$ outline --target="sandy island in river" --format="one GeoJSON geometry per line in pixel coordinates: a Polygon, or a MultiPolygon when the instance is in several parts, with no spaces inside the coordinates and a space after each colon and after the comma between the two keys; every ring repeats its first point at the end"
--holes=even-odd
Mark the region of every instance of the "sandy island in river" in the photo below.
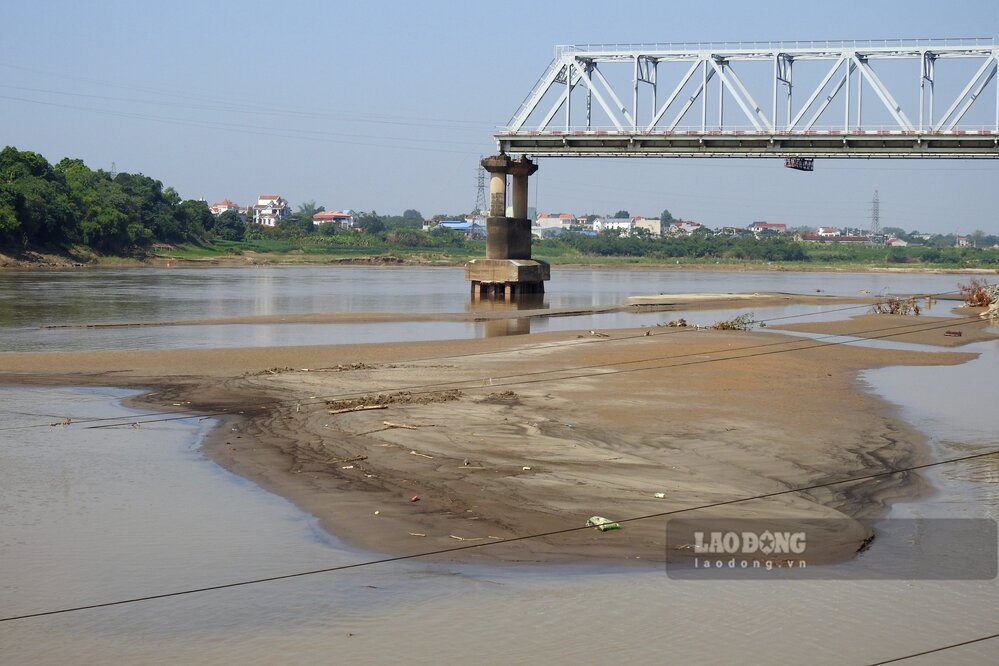
{"type": "MultiPolygon", "coordinates": [[[[818,343],[773,332],[728,332],[674,328],[650,328],[449,341],[311,347],[0,354],[0,380],[11,383],[100,384],[151,388],[138,402],[160,409],[226,414],[204,444],[205,453],[223,466],[292,501],[318,517],[326,529],[354,546],[382,553],[409,554],[580,526],[593,514],[620,519],[762,494],[923,462],[922,436],[898,418],[892,406],[865,393],[856,385],[859,370],[893,364],[955,364],[975,357],[969,353],[900,351],[818,343]],[[385,406],[381,409],[342,411],[362,406],[385,406]]],[[[591,530],[464,551],[450,557],[467,561],[663,561],[663,519],[628,522],[622,530],[604,533],[591,530]]],[[[915,475],[898,475],[702,511],[703,517],[799,518],[847,517],[863,520],[882,514],[888,499],[919,494],[921,483],[915,475]]],[[[811,331],[844,334],[875,326],[881,331],[934,323],[925,318],[877,316],[871,326],[853,321],[808,325],[811,331]]],[[[824,554],[829,561],[851,557],[869,533],[860,523],[824,554]]],[[[960,321],[961,342],[990,338],[983,322],[960,321]]],[[[942,343],[944,329],[921,333],[920,342],[942,343]]]]}

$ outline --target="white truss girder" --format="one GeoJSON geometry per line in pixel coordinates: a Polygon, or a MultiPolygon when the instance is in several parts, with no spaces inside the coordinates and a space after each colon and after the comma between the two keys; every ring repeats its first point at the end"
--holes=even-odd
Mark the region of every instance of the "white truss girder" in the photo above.
{"type": "Polygon", "coordinates": [[[999,49],[991,38],[946,40],[889,40],[877,42],[838,42],[556,47],[555,57],[507,125],[495,134],[501,151],[539,155],[786,155],[999,157],[999,49]],[[969,81],[943,81],[952,91],[965,84],[940,117],[934,117],[937,60],[962,59],[979,64],[969,81]],[[804,80],[795,62],[829,62],[828,70],[815,86],[804,80]],[[962,125],[970,109],[995,104],[989,123],[962,125]],[[911,76],[902,76],[880,61],[914,61],[911,76]],[[585,94],[585,120],[581,123],[572,98],[585,94]],[[864,91],[874,92],[875,108],[865,115],[864,91]],[[914,123],[899,100],[914,107],[918,98],[918,122],[914,123]],[[842,120],[828,125],[828,114],[842,103],[842,120]],[[708,98],[717,103],[717,123],[709,119],[708,98]],[[772,62],[771,72],[765,75],[751,62],[772,62]],[[592,110],[603,111],[606,121],[594,125],[592,110]],[[817,136],[839,136],[835,141],[802,138],[817,136]],[[699,106],[699,123],[687,116],[699,106]],[[650,96],[651,104],[640,104],[641,93],[650,96]],[[671,91],[665,99],[659,100],[660,87],[671,91]],[[997,89],[996,96],[983,95],[991,85],[997,89]],[[667,73],[659,65],[674,65],[667,73]],[[736,103],[727,109],[726,98],[736,103]],[[787,91],[782,104],[780,90],[787,91]]]}

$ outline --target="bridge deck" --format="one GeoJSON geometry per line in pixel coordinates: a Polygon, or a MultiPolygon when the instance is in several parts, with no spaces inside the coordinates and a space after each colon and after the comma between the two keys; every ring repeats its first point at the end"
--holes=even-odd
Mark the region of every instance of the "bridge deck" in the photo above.
{"type": "Polygon", "coordinates": [[[593,157],[780,157],[789,155],[815,157],[927,158],[999,158],[999,133],[990,129],[938,131],[865,130],[850,132],[839,130],[817,130],[767,133],[745,130],[715,130],[643,131],[581,129],[568,131],[558,130],[501,131],[495,135],[500,152],[550,157],[588,156],[593,157]]]}

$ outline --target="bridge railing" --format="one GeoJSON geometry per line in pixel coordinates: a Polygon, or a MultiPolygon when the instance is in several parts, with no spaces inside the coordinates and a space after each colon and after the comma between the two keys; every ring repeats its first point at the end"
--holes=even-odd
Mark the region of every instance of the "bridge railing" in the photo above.
{"type": "Polygon", "coordinates": [[[727,126],[723,129],[703,129],[693,126],[680,126],[671,130],[661,129],[621,129],[611,126],[600,127],[594,126],[584,126],[538,130],[533,128],[516,130],[505,127],[497,127],[496,136],[584,136],[701,135],[708,136],[731,135],[787,136],[836,135],[851,136],[855,135],[874,136],[881,135],[904,136],[928,136],[999,135],[999,131],[993,126],[979,125],[963,126],[959,129],[947,130],[906,130],[895,127],[869,127],[845,129],[841,127],[815,127],[808,129],[788,129],[778,128],[772,132],[759,130],[752,126],[727,126]]]}
{"type": "Polygon", "coordinates": [[[773,51],[799,49],[871,49],[955,47],[965,47],[984,48],[995,46],[996,42],[994,37],[956,37],[952,38],[912,38],[849,40],[791,40],[767,41],[698,42],[604,43],[562,45],[555,45],[556,59],[565,53],[586,52],[627,51],[646,52],[659,51],[712,50],[760,50],[773,51]]]}

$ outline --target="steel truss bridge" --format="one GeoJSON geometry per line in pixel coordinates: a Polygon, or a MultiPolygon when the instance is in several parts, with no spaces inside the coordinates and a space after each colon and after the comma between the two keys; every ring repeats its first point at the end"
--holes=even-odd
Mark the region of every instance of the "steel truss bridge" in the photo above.
{"type": "Polygon", "coordinates": [[[731,44],[581,45],[556,47],[554,59],[511,119],[495,136],[501,153],[541,156],[634,156],[962,158],[999,158],[999,48],[992,38],[852,42],[780,42],[731,44]]]}

